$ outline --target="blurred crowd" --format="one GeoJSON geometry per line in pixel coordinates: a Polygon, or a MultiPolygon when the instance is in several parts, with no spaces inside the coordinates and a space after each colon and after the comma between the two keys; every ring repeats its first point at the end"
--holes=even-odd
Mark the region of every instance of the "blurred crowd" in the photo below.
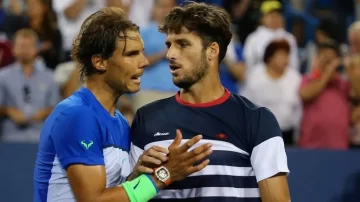
{"type": "MultiPolygon", "coordinates": [[[[341,1],[336,0],[204,0],[198,1],[220,6],[227,10],[233,22],[233,39],[229,45],[226,56],[219,69],[221,82],[231,92],[240,94],[257,104],[269,108],[275,115],[282,131],[285,145],[303,148],[344,149],[360,147],[360,20],[360,1],[356,0],[341,1]]],[[[79,75],[79,68],[71,57],[71,49],[73,41],[86,17],[105,6],[115,6],[123,8],[128,14],[130,19],[140,26],[140,32],[145,45],[145,53],[150,63],[141,79],[141,91],[133,95],[125,95],[120,98],[118,108],[127,118],[130,125],[136,109],[148,103],[174,95],[179,89],[173,84],[166,57],[165,35],[158,32],[158,27],[172,8],[184,2],[180,0],[2,0],[0,4],[0,140],[4,142],[37,142],[43,122],[58,102],[67,97],[82,86],[79,75]]]]}

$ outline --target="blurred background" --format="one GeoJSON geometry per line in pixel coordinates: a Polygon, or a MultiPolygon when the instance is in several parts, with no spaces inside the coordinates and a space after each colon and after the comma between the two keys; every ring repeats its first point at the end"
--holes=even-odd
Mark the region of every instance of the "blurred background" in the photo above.
{"type": "MultiPolygon", "coordinates": [[[[267,107],[274,113],[280,125],[286,145],[290,169],[289,182],[293,202],[360,202],[360,128],[360,20],[360,0],[285,0],[281,1],[247,0],[198,0],[207,3],[222,7],[228,11],[233,23],[233,39],[228,48],[227,54],[220,68],[220,78],[224,86],[233,93],[241,94],[257,104],[267,107]]],[[[173,7],[184,2],[177,0],[0,0],[0,202],[32,202],[32,180],[39,136],[42,124],[55,105],[81,87],[78,68],[70,56],[71,45],[86,17],[105,6],[117,6],[123,8],[132,20],[140,26],[140,32],[145,44],[145,53],[150,63],[142,78],[141,91],[133,95],[122,95],[117,107],[127,118],[130,124],[136,110],[147,103],[174,95],[178,89],[173,83],[166,59],[165,36],[157,31],[158,26],[173,7]]]]}

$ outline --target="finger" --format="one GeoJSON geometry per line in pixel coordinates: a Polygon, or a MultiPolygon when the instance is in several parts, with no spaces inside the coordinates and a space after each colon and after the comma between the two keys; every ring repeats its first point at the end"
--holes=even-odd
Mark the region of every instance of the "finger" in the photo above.
{"type": "Polygon", "coordinates": [[[185,153],[181,154],[181,159],[183,159],[185,161],[194,157],[198,155],[211,149],[212,145],[213,144],[207,143],[202,145],[201,145],[190,151],[185,153]]]}
{"type": "Polygon", "coordinates": [[[147,153],[146,155],[150,157],[152,157],[163,162],[166,162],[168,160],[167,156],[164,155],[164,153],[159,152],[153,149],[150,149],[147,153]]]}
{"type": "Polygon", "coordinates": [[[149,173],[149,174],[153,173],[153,169],[151,168],[146,167],[142,165],[138,167],[137,170],[138,172],[143,173],[149,173]]]}
{"type": "Polygon", "coordinates": [[[168,154],[169,153],[168,149],[158,146],[153,146],[152,149],[158,152],[165,153],[163,154],[168,154]]]}
{"type": "Polygon", "coordinates": [[[174,140],[170,146],[169,145],[169,149],[176,148],[179,146],[182,140],[182,134],[180,130],[178,128],[176,131],[176,136],[174,140]]]}
{"type": "Polygon", "coordinates": [[[202,135],[198,135],[194,137],[186,142],[186,143],[179,147],[179,152],[182,153],[189,151],[187,150],[189,149],[194,145],[199,142],[202,138],[202,135]]]}
{"type": "Polygon", "coordinates": [[[161,165],[162,161],[155,158],[147,155],[143,155],[142,159],[141,160],[142,164],[141,162],[142,166],[144,163],[148,163],[157,165],[161,165]]]}
{"type": "Polygon", "coordinates": [[[188,166],[189,165],[193,165],[199,162],[209,156],[212,152],[212,150],[210,149],[207,150],[193,157],[187,161],[188,166]]]}
{"type": "Polygon", "coordinates": [[[209,164],[210,160],[208,159],[204,160],[201,164],[194,166],[190,167],[187,171],[187,174],[190,175],[201,170],[207,166],[209,164]]]}

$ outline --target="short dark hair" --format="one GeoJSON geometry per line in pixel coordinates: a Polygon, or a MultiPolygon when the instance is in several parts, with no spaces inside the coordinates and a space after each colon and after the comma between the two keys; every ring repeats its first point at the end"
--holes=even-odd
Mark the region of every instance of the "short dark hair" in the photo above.
{"type": "Polygon", "coordinates": [[[288,53],[290,53],[290,46],[287,40],[283,39],[278,39],[280,40],[274,40],[269,43],[266,48],[265,51],[264,55],[263,60],[265,63],[268,63],[270,58],[274,55],[277,51],[282,50],[288,53]]]}
{"type": "Polygon", "coordinates": [[[93,66],[91,59],[93,55],[98,55],[104,59],[108,59],[112,56],[117,44],[117,39],[126,39],[125,32],[129,30],[134,31],[138,31],[139,27],[127,19],[127,14],[120,8],[112,7],[108,7],[100,10],[91,15],[84,21],[82,25],[78,36],[74,41],[72,49],[72,55],[73,59],[79,63],[80,67],[80,73],[82,82],[87,77],[94,74],[99,74],[103,72],[98,70],[93,66]]]}
{"type": "Polygon", "coordinates": [[[207,47],[210,43],[216,42],[219,46],[220,50],[219,57],[219,64],[225,56],[227,49],[232,37],[231,27],[231,23],[229,15],[224,9],[212,5],[208,5],[204,3],[189,2],[189,3],[182,7],[174,7],[171,11],[167,16],[163,25],[159,27],[159,31],[166,34],[173,33],[180,34],[184,28],[200,37],[202,40],[203,47],[207,47]]]}
{"type": "Polygon", "coordinates": [[[326,35],[328,37],[332,39],[332,40],[339,41],[340,35],[339,37],[339,32],[337,29],[333,29],[339,26],[336,20],[329,18],[323,18],[321,19],[320,19],[319,23],[316,28],[316,31],[319,31],[326,35]]]}
{"type": "Polygon", "coordinates": [[[336,41],[330,40],[324,43],[318,43],[317,46],[318,51],[320,51],[326,49],[331,49],[336,52],[336,54],[339,58],[341,55],[340,48],[339,44],[336,41]]]}

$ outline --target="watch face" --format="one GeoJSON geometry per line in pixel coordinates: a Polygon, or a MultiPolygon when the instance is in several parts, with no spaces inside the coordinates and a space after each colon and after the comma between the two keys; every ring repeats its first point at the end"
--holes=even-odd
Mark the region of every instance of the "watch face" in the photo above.
{"type": "Polygon", "coordinates": [[[162,180],[166,179],[169,175],[167,171],[163,168],[160,168],[157,172],[158,177],[162,180]]]}

